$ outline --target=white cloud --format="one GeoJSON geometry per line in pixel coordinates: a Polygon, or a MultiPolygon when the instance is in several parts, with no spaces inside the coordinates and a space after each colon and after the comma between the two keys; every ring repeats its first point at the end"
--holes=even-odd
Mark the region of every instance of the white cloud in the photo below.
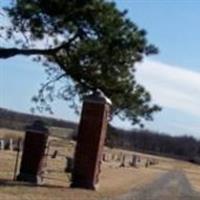
{"type": "Polygon", "coordinates": [[[159,62],[147,60],[137,66],[137,80],[149,90],[152,95],[153,101],[159,104],[165,108],[170,108],[200,117],[200,73],[186,69],[161,63],[159,62]]]}

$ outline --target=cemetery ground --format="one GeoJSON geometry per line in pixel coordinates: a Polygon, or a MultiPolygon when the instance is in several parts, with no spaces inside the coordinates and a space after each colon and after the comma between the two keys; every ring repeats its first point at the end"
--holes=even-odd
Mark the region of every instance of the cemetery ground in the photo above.
{"type": "MultiPolygon", "coordinates": [[[[64,171],[66,160],[65,156],[73,157],[75,142],[54,137],[50,137],[51,144],[49,149],[43,176],[44,180],[44,184],[37,186],[13,181],[14,171],[17,151],[4,150],[6,151],[0,150],[0,200],[45,200],[49,199],[58,200],[62,200],[66,199],[73,200],[96,200],[100,199],[105,200],[109,199],[122,200],[146,200],[169,199],[171,200],[184,199],[192,200],[199,199],[200,187],[200,166],[186,162],[173,159],[166,158],[116,149],[105,148],[105,152],[110,156],[118,154],[132,155],[133,154],[140,156],[141,160],[141,164],[137,168],[128,166],[123,167],[119,167],[119,163],[110,159],[106,162],[102,162],[102,170],[100,178],[100,188],[95,192],[87,190],[77,189],[72,189],[69,187],[70,183],[70,174],[65,172],[64,171]],[[146,168],[144,162],[148,158],[152,158],[160,161],[155,165],[153,165],[146,168]],[[58,155],[54,158],[55,149],[58,155]]],[[[13,137],[11,138],[23,137],[23,133],[18,131],[13,131],[4,129],[0,129],[0,137],[13,137]]]]}

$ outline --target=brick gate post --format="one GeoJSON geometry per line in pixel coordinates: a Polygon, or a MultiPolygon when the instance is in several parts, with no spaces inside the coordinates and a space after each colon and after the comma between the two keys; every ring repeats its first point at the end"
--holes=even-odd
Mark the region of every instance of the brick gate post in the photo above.
{"type": "Polygon", "coordinates": [[[45,124],[41,121],[35,121],[31,126],[27,126],[26,128],[26,132],[23,151],[19,175],[17,176],[17,180],[19,181],[23,181],[35,183],[41,183],[42,179],[41,174],[43,165],[44,157],[48,135],[48,129],[43,125],[45,124]]]}
{"type": "Polygon", "coordinates": [[[107,125],[108,119],[110,112],[111,101],[102,94],[104,93],[98,91],[84,99],[78,133],[77,144],[75,153],[74,168],[72,174],[72,182],[71,187],[77,187],[90,189],[95,190],[99,181],[100,167],[102,157],[102,153],[107,129],[107,125]]]}

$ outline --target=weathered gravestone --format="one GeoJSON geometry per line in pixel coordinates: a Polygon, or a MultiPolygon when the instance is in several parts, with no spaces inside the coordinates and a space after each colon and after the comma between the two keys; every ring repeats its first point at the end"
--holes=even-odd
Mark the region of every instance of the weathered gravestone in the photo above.
{"type": "Polygon", "coordinates": [[[5,148],[5,143],[4,139],[0,139],[0,150],[4,150],[5,148]]]}
{"type": "Polygon", "coordinates": [[[48,135],[49,134],[48,129],[43,125],[45,124],[41,121],[36,121],[30,126],[26,127],[26,132],[23,151],[22,159],[21,163],[20,172],[17,178],[18,181],[23,181],[35,183],[37,184],[42,182],[42,176],[41,178],[42,173],[42,169],[44,161],[45,152],[48,135]]]}
{"type": "Polygon", "coordinates": [[[73,169],[74,162],[73,158],[69,157],[66,157],[66,165],[64,171],[67,173],[71,172],[69,173],[71,173],[73,169]]]}
{"type": "Polygon", "coordinates": [[[11,137],[9,140],[9,150],[13,151],[13,139],[11,137]]]}
{"type": "Polygon", "coordinates": [[[112,160],[112,156],[111,153],[106,152],[104,153],[103,154],[103,159],[101,159],[105,162],[110,162],[112,160]]]}
{"type": "Polygon", "coordinates": [[[99,181],[100,166],[102,157],[102,153],[107,129],[107,123],[110,111],[110,104],[111,104],[110,100],[105,97],[101,92],[95,92],[94,94],[89,96],[84,100],[79,128],[78,134],[77,143],[75,154],[75,158],[74,167],[72,175],[72,182],[71,187],[77,187],[91,189],[96,189],[99,181]]]}
{"type": "Polygon", "coordinates": [[[131,166],[134,167],[138,167],[137,164],[137,156],[136,155],[132,155],[132,159],[131,166]]]}

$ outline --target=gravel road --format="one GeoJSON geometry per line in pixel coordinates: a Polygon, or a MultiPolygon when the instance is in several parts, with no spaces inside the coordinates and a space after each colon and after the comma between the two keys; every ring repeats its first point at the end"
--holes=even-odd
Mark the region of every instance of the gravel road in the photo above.
{"type": "Polygon", "coordinates": [[[123,195],[111,200],[200,200],[200,194],[196,193],[192,188],[190,184],[182,171],[172,171],[165,174],[152,183],[138,190],[132,190],[129,192],[123,195]]]}

